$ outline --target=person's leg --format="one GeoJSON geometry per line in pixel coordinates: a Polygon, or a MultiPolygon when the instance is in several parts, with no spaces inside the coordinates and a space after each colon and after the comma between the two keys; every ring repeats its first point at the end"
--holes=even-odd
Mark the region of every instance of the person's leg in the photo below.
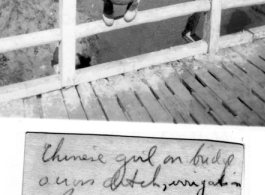
{"type": "Polygon", "coordinates": [[[110,0],[103,0],[104,4],[103,13],[102,17],[103,15],[103,20],[107,26],[112,26],[114,22],[114,12],[113,5],[110,0]]]}
{"type": "Polygon", "coordinates": [[[198,24],[201,16],[201,13],[195,13],[193,14],[188,18],[185,29],[184,30],[182,33],[182,36],[185,36],[187,33],[194,34],[196,30],[198,24]]]}
{"type": "Polygon", "coordinates": [[[138,9],[139,4],[141,0],[134,0],[129,4],[128,4],[126,13],[124,17],[124,19],[126,22],[130,22],[131,21],[136,17],[138,9]]]}

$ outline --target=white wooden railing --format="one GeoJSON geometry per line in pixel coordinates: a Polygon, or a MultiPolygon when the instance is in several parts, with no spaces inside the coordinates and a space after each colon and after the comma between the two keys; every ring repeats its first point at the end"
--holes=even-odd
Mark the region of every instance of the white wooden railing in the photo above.
{"type": "Polygon", "coordinates": [[[0,39],[0,53],[2,53],[14,50],[60,41],[60,49],[59,58],[60,74],[46,77],[11,85],[0,87],[0,102],[5,101],[32,96],[74,85],[136,70],[154,65],[177,60],[187,57],[210,52],[214,53],[219,49],[237,45],[253,41],[256,38],[265,38],[264,27],[253,29],[249,32],[239,33],[220,37],[221,13],[223,9],[264,4],[265,0],[200,0],[163,7],[139,12],[134,21],[127,23],[122,19],[116,20],[114,26],[108,28],[101,20],[76,26],[76,0],[60,0],[60,23],[59,28],[45,31],[10,37],[0,39]],[[204,27],[204,31],[203,40],[151,53],[125,59],[113,62],[110,62],[75,71],[76,39],[132,26],[169,19],[172,18],[192,14],[197,12],[207,12],[204,27]]]}

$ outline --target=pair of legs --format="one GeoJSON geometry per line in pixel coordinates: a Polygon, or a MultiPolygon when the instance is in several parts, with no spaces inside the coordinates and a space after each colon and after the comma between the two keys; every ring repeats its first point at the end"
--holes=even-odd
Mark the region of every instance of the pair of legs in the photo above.
{"type": "Polygon", "coordinates": [[[136,17],[138,9],[138,6],[141,0],[103,0],[104,4],[103,15],[103,20],[107,26],[112,26],[114,22],[114,9],[113,5],[127,5],[127,10],[124,16],[124,20],[127,22],[129,22],[133,20],[136,17]]]}

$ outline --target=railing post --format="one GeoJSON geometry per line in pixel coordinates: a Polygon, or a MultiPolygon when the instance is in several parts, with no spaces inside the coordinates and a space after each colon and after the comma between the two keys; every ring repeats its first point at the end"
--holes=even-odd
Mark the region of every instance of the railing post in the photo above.
{"type": "Polygon", "coordinates": [[[208,53],[216,53],[218,50],[218,44],[220,37],[221,20],[222,6],[222,0],[210,0],[211,4],[211,10],[206,14],[204,26],[203,35],[203,40],[205,40],[208,44],[208,53]]]}
{"type": "Polygon", "coordinates": [[[60,0],[60,7],[59,12],[60,14],[59,21],[61,32],[62,38],[59,51],[59,61],[62,86],[69,86],[74,84],[75,71],[75,67],[76,45],[75,28],[76,24],[76,1],[78,0],[60,0]]]}

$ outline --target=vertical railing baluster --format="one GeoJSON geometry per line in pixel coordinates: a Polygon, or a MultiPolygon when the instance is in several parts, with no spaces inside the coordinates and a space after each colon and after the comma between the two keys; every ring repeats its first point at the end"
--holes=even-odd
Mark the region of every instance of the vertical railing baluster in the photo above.
{"type": "Polygon", "coordinates": [[[76,44],[75,30],[76,22],[76,1],[78,0],[60,0],[60,9],[59,7],[60,16],[59,21],[60,19],[60,26],[62,37],[62,38],[59,51],[59,61],[62,86],[69,86],[74,84],[75,70],[75,66],[76,44]]]}
{"type": "Polygon", "coordinates": [[[222,6],[222,0],[210,0],[211,2],[211,10],[206,14],[205,21],[204,25],[203,38],[208,44],[208,52],[211,53],[216,53],[218,50],[218,44],[220,37],[221,20],[222,6]]]}

